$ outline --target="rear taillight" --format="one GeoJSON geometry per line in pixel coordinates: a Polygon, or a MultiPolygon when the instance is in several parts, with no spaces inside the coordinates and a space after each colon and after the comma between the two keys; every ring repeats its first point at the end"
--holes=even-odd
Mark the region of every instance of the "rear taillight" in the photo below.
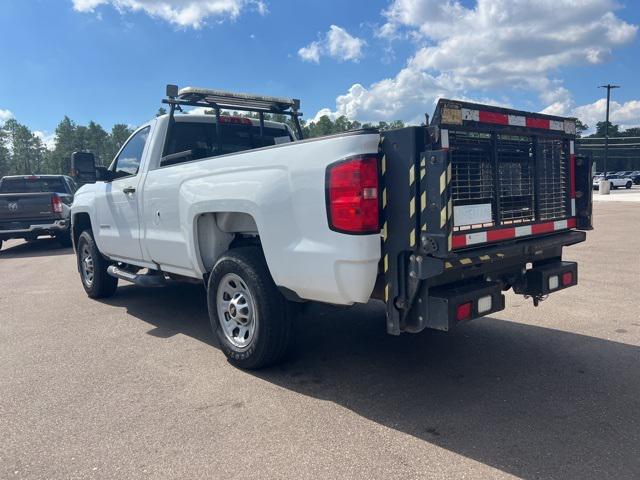
{"type": "Polygon", "coordinates": [[[331,165],[327,168],[326,191],[329,226],[333,230],[345,233],[358,234],[371,234],[379,232],[378,168],[378,159],[376,155],[366,155],[351,158],[331,165]]]}
{"type": "Polygon", "coordinates": [[[472,316],[472,307],[473,303],[471,301],[458,305],[456,308],[456,320],[459,321],[470,320],[472,316]]]}
{"type": "Polygon", "coordinates": [[[53,213],[62,213],[63,211],[62,202],[60,198],[57,194],[53,194],[51,197],[51,208],[53,213]]]}

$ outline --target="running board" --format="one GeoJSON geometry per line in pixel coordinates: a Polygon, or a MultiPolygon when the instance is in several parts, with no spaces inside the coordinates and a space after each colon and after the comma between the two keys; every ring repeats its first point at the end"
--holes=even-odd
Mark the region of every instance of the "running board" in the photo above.
{"type": "Polygon", "coordinates": [[[163,274],[143,274],[145,275],[136,274],[120,269],[114,265],[110,265],[107,269],[107,273],[113,277],[127,281],[143,287],[162,287],[166,285],[166,281],[163,274]]]}

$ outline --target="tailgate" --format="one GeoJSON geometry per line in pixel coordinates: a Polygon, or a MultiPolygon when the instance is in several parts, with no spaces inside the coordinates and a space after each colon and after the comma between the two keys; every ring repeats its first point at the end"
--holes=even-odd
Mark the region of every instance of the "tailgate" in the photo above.
{"type": "MultiPolygon", "coordinates": [[[[474,263],[474,251],[548,236],[578,228],[587,230],[591,228],[590,164],[586,159],[576,158],[574,150],[575,124],[573,120],[474,104],[440,100],[430,127],[412,127],[383,133],[381,146],[382,162],[383,251],[384,295],[387,307],[389,333],[399,333],[402,312],[409,308],[420,280],[441,275],[447,269],[464,268],[474,263]]],[[[479,257],[480,262],[501,261],[484,254],[479,257]]]]}
{"type": "Polygon", "coordinates": [[[60,217],[52,212],[52,193],[10,193],[8,194],[0,194],[0,223],[23,222],[37,222],[60,217]]]}

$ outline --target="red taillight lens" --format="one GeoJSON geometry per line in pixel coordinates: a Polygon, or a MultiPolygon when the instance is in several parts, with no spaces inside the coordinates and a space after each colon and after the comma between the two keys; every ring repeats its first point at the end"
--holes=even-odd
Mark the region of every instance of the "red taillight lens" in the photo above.
{"type": "Polygon", "coordinates": [[[62,213],[63,211],[62,202],[60,198],[57,194],[53,194],[51,198],[51,208],[53,213],[62,213]]]}
{"type": "Polygon", "coordinates": [[[567,286],[573,283],[573,276],[572,272],[566,272],[562,274],[562,284],[563,286],[567,286]]]}
{"type": "Polygon", "coordinates": [[[456,321],[470,320],[472,312],[472,302],[467,302],[457,306],[456,311],[456,321]]]}
{"type": "Polygon", "coordinates": [[[332,229],[340,232],[360,234],[379,233],[378,168],[378,160],[376,155],[354,157],[329,166],[327,170],[327,201],[329,224],[332,229]]]}

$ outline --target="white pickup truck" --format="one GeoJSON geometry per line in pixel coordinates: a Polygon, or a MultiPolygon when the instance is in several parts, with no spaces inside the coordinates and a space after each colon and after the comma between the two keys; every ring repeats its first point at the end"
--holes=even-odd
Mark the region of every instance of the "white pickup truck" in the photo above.
{"type": "Polygon", "coordinates": [[[455,324],[504,309],[503,290],[509,289],[533,297],[535,305],[549,293],[577,284],[577,264],[561,260],[562,247],[585,240],[584,230],[591,229],[591,192],[588,166],[577,165],[573,149],[575,126],[571,120],[459,102],[440,101],[430,127],[412,127],[386,132],[362,130],[321,138],[302,140],[297,100],[234,94],[213,90],[168,86],[166,102],[171,110],[136,129],[108,168],[94,166],[91,154],[76,155],[73,167],[86,184],[77,191],[72,208],[73,237],[82,284],[90,298],[113,296],[119,279],[147,286],[163,286],[169,278],[205,282],[211,325],[227,358],[242,368],[259,368],[276,362],[287,352],[293,318],[291,304],[312,301],[348,306],[378,298],[386,302],[389,333],[415,332],[428,328],[447,330],[455,324]],[[216,115],[177,114],[183,105],[212,108],[216,115]],[[265,113],[289,115],[293,126],[264,120],[265,113]],[[223,114],[232,110],[257,112],[258,119],[223,114]]]}

